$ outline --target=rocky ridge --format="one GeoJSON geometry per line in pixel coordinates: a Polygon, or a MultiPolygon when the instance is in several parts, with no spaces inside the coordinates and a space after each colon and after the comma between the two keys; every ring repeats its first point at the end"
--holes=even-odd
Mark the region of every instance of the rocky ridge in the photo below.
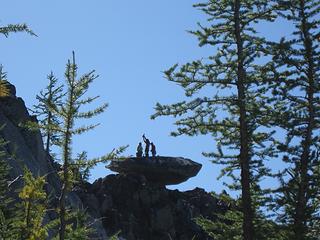
{"type": "MultiPolygon", "coordinates": [[[[120,230],[121,239],[133,240],[166,239],[188,240],[194,238],[200,240],[210,239],[194,221],[195,217],[202,215],[214,220],[216,212],[226,211],[215,198],[203,190],[198,188],[191,191],[181,192],[166,189],[165,185],[178,183],[186,180],[190,177],[195,176],[202,166],[190,160],[179,158],[161,157],[157,159],[129,159],[117,166],[120,174],[107,176],[92,183],[84,183],[76,188],[68,197],[69,205],[75,208],[79,207],[87,210],[96,233],[91,239],[108,239],[108,236],[120,230]],[[130,163],[136,170],[132,171],[124,167],[124,163],[130,163]],[[137,165],[131,164],[138,160],[142,160],[137,165]],[[179,169],[178,165],[184,167],[179,169]]],[[[24,166],[28,167],[35,175],[47,175],[47,182],[46,191],[53,197],[50,203],[54,205],[59,195],[60,181],[52,159],[44,150],[42,138],[39,131],[29,131],[20,124],[27,121],[38,121],[29,114],[23,100],[16,96],[15,87],[10,85],[10,97],[0,98],[0,124],[4,128],[0,129],[0,135],[10,143],[3,149],[7,154],[7,160],[11,168],[10,176],[13,179],[22,174],[24,166]]],[[[115,169],[116,163],[108,167],[115,169]]],[[[54,217],[48,215],[47,220],[54,217]]]]}

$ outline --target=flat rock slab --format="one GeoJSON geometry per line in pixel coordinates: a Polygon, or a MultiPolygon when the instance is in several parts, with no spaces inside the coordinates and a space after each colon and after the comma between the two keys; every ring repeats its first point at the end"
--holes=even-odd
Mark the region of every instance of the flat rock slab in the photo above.
{"type": "Polygon", "coordinates": [[[200,170],[202,165],[193,161],[192,160],[180,157],[168,157],[159,156],[155,157],[137,157],[127,158],[123,160],[113,160],[108,166],[109,169],[115,172],[122,174],[140,174],[145,176],[148,181],[163,185],[171,185],[178,184],[184,182],[190,178],[197,175],[200,170]]]}

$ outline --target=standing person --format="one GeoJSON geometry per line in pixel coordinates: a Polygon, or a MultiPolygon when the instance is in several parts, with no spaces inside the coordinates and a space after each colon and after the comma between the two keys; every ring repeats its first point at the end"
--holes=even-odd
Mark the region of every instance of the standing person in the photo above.
{"type": "Polygon", "coordinates": [[[146,144],[145,149],[145,157],[149,157],[149,152],[150,144],[150,140],[145,137],[145,134],[142,135],[144,136],[142,136],[145,143],[146,144]]]}
{"type": "Polygon", "coordinates": [[[140,141],[137,148],[136,157],[142,157],[143,153],[143,149],[142,144],[140,141]]]}
{"type": "Polygon", "coordinates": [[[152,157],[155,157],[156,155],[156,148],[153,142],[151,142],[151,149],[152,157]]]}

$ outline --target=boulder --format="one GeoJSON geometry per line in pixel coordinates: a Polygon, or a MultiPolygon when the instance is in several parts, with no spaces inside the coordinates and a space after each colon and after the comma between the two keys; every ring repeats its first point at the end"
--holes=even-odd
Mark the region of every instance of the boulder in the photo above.
{"type": "Polygon", "coordinates": [[[114,160],[106,167],[113,171],[122,174],[136,174],[143,175],[148,181],[162,185],[167,185],[178,184],[183,182],[196,175],[201,169],[202,165],[193,161],[192,160],[180,157],[170,157],[159,156],[155,157],[135,157],[127,158],[123,160],[114,160]]]}

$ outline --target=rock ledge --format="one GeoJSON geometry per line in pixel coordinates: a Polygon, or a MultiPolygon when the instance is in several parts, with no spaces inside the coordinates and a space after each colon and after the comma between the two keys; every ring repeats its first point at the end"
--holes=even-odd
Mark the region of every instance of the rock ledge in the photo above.
{"type": "Polygon", "coordinates": [[[178,184],[183,182],[187,180],[191,177],[196,176],[201,169],[202,165],[193,161],[192,160],[180,157],[170,157],[158,156],[156,157],[135,157],[127,158],[123,160],[113,160],[108,166],[109,169],[115,172],[122,174],[137,174],[145,176],[148,181],[162,185],[169,185],[178,184]]]}

